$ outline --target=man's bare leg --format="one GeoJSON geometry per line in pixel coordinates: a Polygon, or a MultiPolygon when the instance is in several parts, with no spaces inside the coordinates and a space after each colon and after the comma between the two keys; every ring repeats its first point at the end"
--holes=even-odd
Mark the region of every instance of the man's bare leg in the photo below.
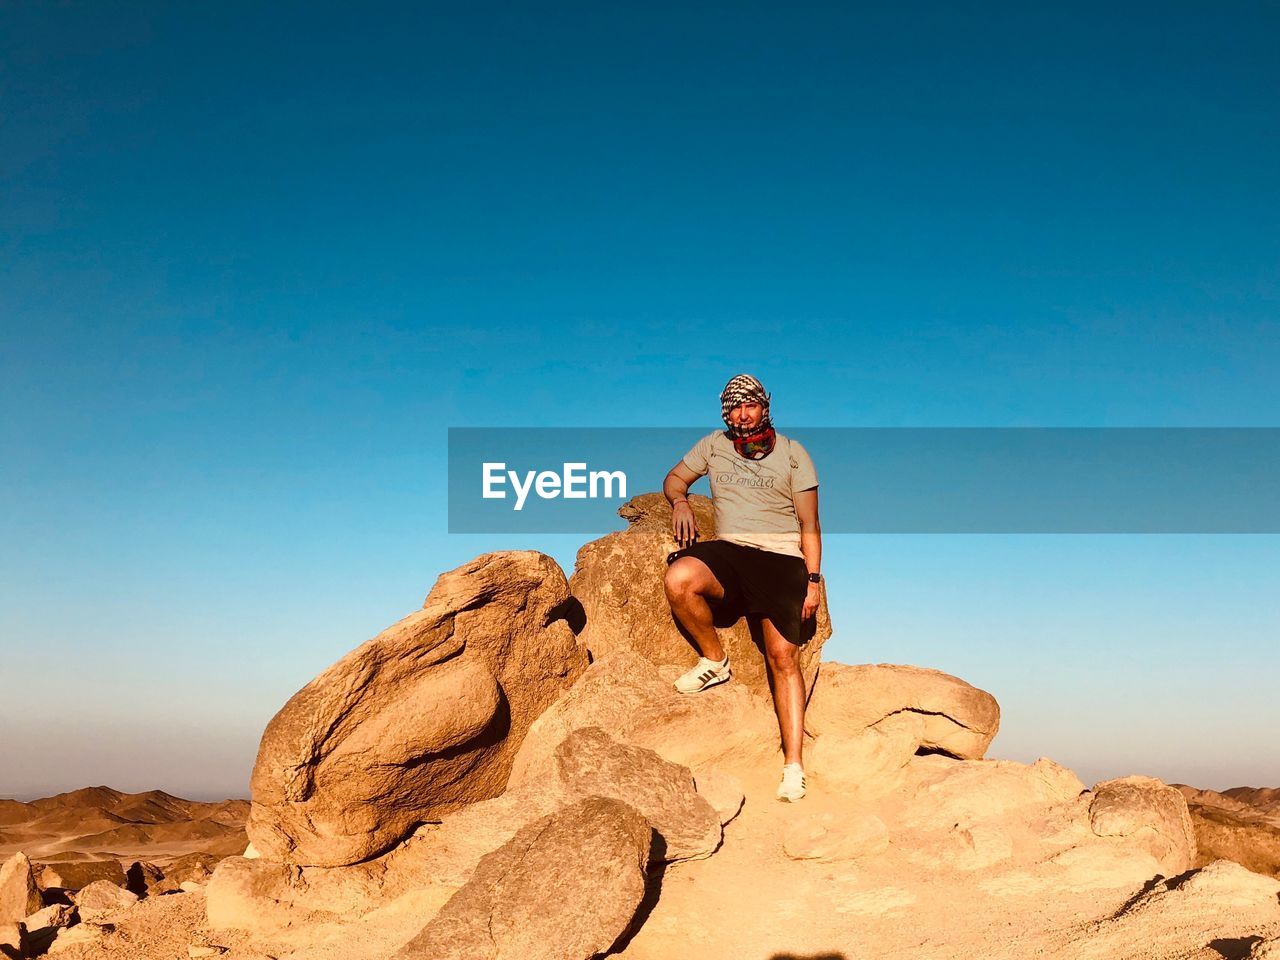
{"type": "Polygon", "coordinates": [[[726,657],[715,628],[710,603],[724,599],[724,589],[706,564],[695,557],[685,556],[674,561],[667,569],[664,581],[665,590],[673,614],[690,636],[703,657],[719,662],[726,657]]]}
{"type": "Polygon", "coordinates": [[[779,724],[785,763],[802,763],[804,718],[806,693],[799,660],[800,647],[787,641],[768,618],[761,616],[759,620],[763,631],[767,675],[779,724]]]}

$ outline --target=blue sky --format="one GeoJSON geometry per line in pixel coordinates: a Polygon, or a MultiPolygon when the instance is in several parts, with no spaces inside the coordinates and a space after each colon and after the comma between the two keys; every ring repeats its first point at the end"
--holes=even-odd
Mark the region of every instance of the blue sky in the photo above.
{"type": "MultiPolygon", "coordinates": [[[[0,457],[0,642],[4,648],[0,794],[27,795],[99,782],[206,796],[242,794],[262,726],[291,693],[340,655],[419,605],[437,574],[491,548],[542,548],[569,570],[581,538],[448,536],[444,492],[447,426],[717,426],[719,388],[735,372],[755,372],[772,392],[779,429],[827,426],[1277,426],[1280,353],[1280,69],[1271,44],[1280,22],[1275,5],[986,6],[732,5],[374,5],[8,6],[0,15],[0,457]]],[[[1027,761],[1048,754],[1091,780],[1136,772],[1212,787],[1280,784],[1275,536],[829,536],[823,553],[834,623],[829,659],[937,666],[993,692],[1005,715],[992,755],[1027,761]]]]}

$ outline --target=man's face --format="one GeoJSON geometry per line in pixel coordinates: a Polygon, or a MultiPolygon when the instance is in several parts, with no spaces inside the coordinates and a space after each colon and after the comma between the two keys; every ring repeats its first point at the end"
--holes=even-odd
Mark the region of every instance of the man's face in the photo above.
{"type": "Polygon", "coordinates": [[[747,401],[732,408],[729,414],[730,421],[737,426],[747,428],[753,428],[759,425],[763,418],[763,405],[755,401],[747,401]]]}

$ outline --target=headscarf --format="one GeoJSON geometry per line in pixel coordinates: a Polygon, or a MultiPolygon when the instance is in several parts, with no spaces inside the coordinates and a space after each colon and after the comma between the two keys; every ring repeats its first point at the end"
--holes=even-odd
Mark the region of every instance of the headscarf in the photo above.
{"type": "Polygon", "coordinates": [[[751,459],[760,459],[772,450],[775,434],[770,415],[770,396],[758,379],[748,374],[739,374],[730,379],[721,393],[722,417],[727,427],[726,436],[734,441],[739,453],[751,459]],[[763,415],[760,424],[753,428],[744,427],[730,421],[730,413],[736,406],[749,401],[759,402],[763,408],[763,415]]]}

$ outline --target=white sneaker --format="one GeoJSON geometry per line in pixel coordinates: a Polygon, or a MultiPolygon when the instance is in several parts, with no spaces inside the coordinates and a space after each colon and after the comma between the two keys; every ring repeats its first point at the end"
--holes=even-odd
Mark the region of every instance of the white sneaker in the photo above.
{"type": "Polygon", "coordinates": [[[700,657],[697,664],[673,683],[678,692],[688,694],[699,692],[713,685],[727,681],[731,678],[728,655],[721,662],[713,661],[705,657],[700,657]]]}
{"type": "Polygon", "coordinates": [[[804,797],[806,792],[805,777],[802,765],[797,762],[784,765],[781,781],[776,794],[778,800],[786,802],[795,802],[804,797]]]}

